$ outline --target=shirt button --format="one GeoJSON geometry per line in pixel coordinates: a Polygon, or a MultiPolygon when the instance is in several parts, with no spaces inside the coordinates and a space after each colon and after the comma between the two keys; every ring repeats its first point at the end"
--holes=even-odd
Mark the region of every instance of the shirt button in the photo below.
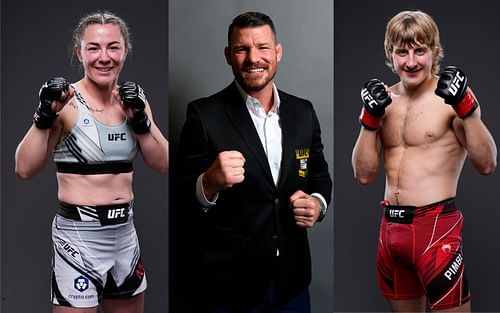
{"type": "Polygon", "coordinates": [[[277,198],[275,199],[274,200],[274,205],[275,207],[279,207],[279,199],[277,198]]]}

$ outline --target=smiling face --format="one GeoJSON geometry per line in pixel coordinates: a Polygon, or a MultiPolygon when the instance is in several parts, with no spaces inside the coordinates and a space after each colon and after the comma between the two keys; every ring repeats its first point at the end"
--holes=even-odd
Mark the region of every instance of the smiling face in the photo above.
{"type": "Polygon", "coordinates": [[[225,55],[227,63],[231,66],[235,78],[245,91],[251,96],[265,89],[272,88],[272,82],[277,70],[277,66],[281,59],[282,53],[282,46],[277,42],[272,29],[267,25],[255,27],[235,27],[233,28],[229,46],[225,48],[225,55]]]}
{"type": "Polygon", "coordinates": [[[402,11],[389,20],[386,29],[384,44],[386,63],[394,72],[399,73],[394,66],[396,65],[394,56],[400,54],[395,51],[396,49],[411,50],[412,47],[416,57],[421,56],[423,49],[431,55],[432,59],[432,74],[438,74],[440,63],[444,55],[443,49],[440,42],[439,31],[435,21],[427,14],[421,11],[402,11]]]}
{"type": "Polygon", "coordinates": [[[406,87],[417,87],[428,78],[432,77],[433,61],[433,54],[431,50],[428,46],[423,44],[419,45],[418,44],[414,46],[406,45],[402,47],[395,46],[392,53],[393,69],[399,75],[402,82],[406,87]]]}
{"type": "Polygon", "coordinates": [[[76,47],[78,57],[84,68],[86,79],[102,88],[113,88],[117,82],[119,74],[121,70],[127,54],[127,50],[119,26],[114,24],[93,24],[86,27],[80,42],[80,45],[76,47]]]}

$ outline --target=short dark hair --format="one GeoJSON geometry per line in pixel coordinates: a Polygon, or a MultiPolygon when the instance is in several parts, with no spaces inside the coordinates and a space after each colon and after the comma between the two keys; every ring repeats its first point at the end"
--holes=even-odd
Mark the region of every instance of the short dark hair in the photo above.
{"type": "Polygon", "coordinates": [[[267,25],[270,27],[275,37],[276,37],[276,30],[274,24],[272,20],[268,15],[258,12],[245,12],[235,17],[232,22],[229,26],[228,31],[228,44],[230,47],[232,32],[235,27],[241,28],[252,27],[257,27],[267,25]]]}

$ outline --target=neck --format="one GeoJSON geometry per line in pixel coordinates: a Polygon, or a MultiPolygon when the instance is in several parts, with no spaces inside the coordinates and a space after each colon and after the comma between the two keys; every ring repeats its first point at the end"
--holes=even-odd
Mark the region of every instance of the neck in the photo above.
{"type": "Polygon", "coordinates": [[[90,97],[95,100],[95,103],[100,103],[105,106],[112,104],[113,100],[112,92],[115,86],[107,85],[105,86],[99,85],[87,78],[84,78],[77,84],[81,86],[83,90],[87,97],[90,97]]]}
{"type": "Polygon", "coordinates": [[[274,85],[270,84],[261,90],[248,92],[248,94],[252,97],[257,99],[262,105],[266,113],[270,111],[273,106],[274,102],[273,86],[274,85]]]}
{"type": "Polygon", "coordinates": [[[418,85],[414,86],[408,86],[403,83],[405,82],[401,82],[401,89],[402,87],[401,93],[406,95],[410,97],[415,97],[427,92],[431,89],[435,88],[435,83],[437,78],[434,75],[430,74],[427,78],[418,85]]]}

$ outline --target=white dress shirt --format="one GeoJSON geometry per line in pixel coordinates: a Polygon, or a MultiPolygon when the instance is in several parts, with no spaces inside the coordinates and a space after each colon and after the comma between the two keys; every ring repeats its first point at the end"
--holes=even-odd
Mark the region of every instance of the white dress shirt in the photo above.
{"type": "MultiPolygon", "coordinates": [[[[276,87],[273,82],[273,104],[270,110],[266,113],[264,108],[260,101],[247,94],[239,84],[235,80],[237,88],[245,101],[245,103],[266,154],[275,185],[278,184],[280,172],[282,155],[282,134],[279,114],[280,100],[278,92],[276,87]]],[[[198,177],[196,187],[196,193],[197,199],[205,211],[216,204],[218,192],[212,201],[206,199],[203,189],[202,180],[204,173],[198,177]]],[[[326,208],[326,201],[322,195],[317,193],[310,194],[319,199],[326,208]]]]}

